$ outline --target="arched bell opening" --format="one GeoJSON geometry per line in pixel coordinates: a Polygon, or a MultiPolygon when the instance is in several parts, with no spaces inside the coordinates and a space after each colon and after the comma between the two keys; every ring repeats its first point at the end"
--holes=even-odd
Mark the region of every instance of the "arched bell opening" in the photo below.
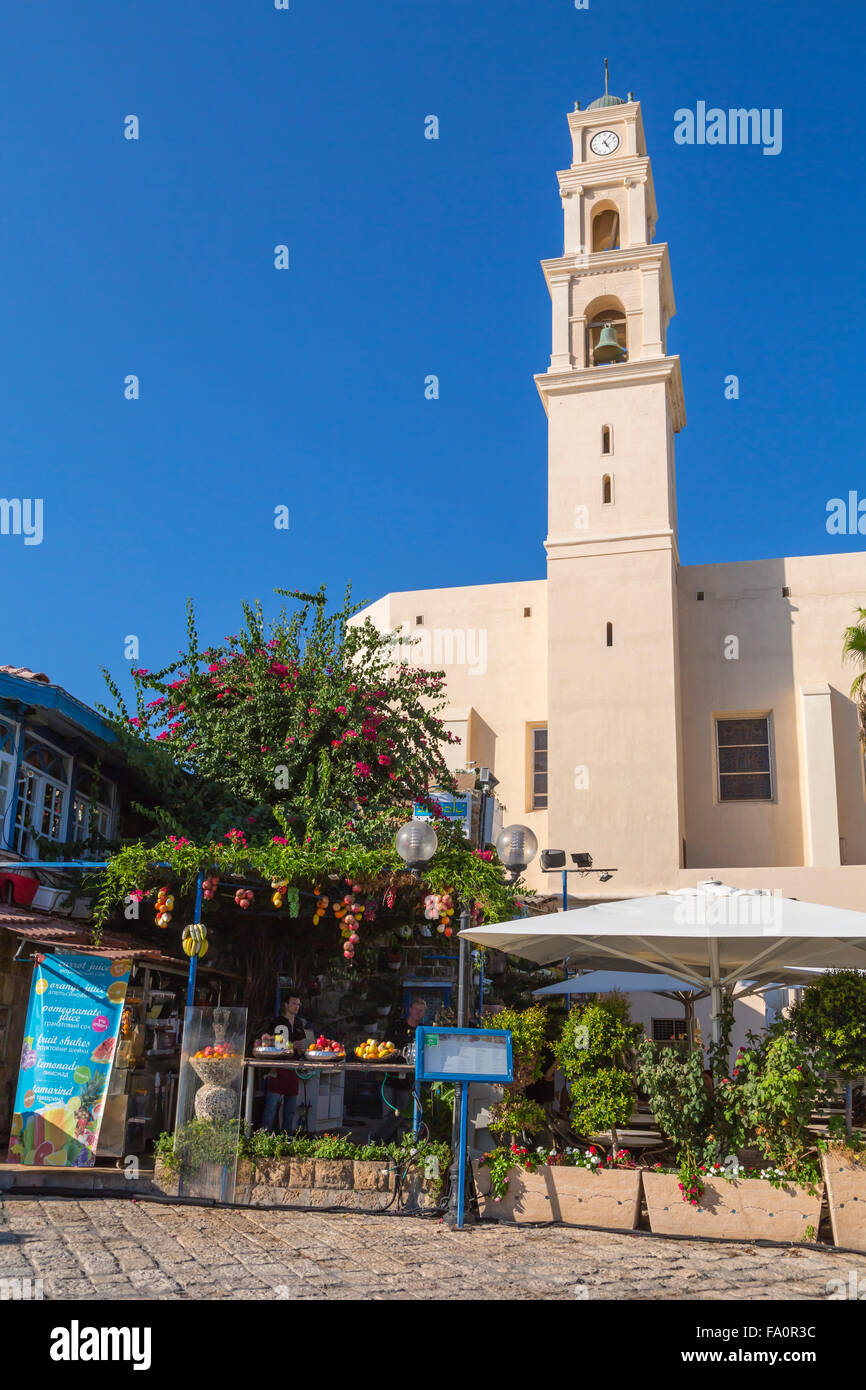
{"type": "Polygon", "coordinates": [[[591,249],[593,253],[619,249],[620,245],[620,216],[618,208],[612,204],[600,208],[593,213],[591,232],[591,249]]]}
{"type": "Polygon", "coordinates": [[[627,321],[625,313],[622,309],[610,306],[599,308],[588,318],[586,331],[587,337],[587,361],[590,366],[613,365],[626,361],[628,356],[627,331],[627,321]]]}

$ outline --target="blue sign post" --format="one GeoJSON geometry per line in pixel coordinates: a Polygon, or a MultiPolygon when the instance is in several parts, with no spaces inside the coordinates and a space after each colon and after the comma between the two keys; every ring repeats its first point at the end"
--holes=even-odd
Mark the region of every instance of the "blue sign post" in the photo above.
{"type": "Polygon", "coordinates": [[[510,1031],[463,1028],[421,1026],[416,1031],[416,1049],[415,1058],[416,1078],[415,1091],[417,1097],[421,1081],[453,1081],[459,1094],[460,1109],[457,1206],[457,1228],[462,1229],[464,1222],[464,1211],[469,1085],[472,1081],[506,1085],[513,1081],[512,1043],[510,1031]]]}

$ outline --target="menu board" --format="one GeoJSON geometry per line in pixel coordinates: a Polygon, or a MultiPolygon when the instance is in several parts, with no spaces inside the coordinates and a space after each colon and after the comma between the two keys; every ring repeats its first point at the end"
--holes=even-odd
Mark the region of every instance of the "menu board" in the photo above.
{"type": "Polygon", "coordinates": [[[418,1063],[418,1076],[420,1080],[472,1080],[508,1084],[513,1080],[511,1033],[505,1030],[456,1029],[425,1027],[417,1029],[416,1040],[418,1063]]]}

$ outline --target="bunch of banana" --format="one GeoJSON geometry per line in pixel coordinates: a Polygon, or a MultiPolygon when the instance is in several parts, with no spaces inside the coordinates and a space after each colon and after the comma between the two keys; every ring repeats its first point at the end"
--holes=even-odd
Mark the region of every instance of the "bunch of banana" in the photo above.
{"type": "Polygon", "coordinates": [[[197,956],[201,959],[206,954],[208,947],[206,927],[200,923],[195,923],[184,927],[182,942],[184,952],[189,956],[197,956]]]}

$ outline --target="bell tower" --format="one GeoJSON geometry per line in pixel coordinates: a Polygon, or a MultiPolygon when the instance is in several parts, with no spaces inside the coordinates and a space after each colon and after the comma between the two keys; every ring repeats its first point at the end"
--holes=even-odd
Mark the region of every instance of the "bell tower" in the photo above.
{"type": "Polygon", "coordinates": [[[573,153],[571,166],[557,175],[564,214],[564,255],[541,263],[552,301],[552,349],[549,368],[535,379],[549,420],[548,584],[549,628],[548,716],[549,842],[553,848],[592,853],[596,863],[618,867],[613,896],[669,885],[683,857],[676,602],[677,554],[674,437],[685,424],[680,358],[667,355],[667,329],[675,309],[667,245],[654,242],[657,210],[639,103],[629,94],[625,101],[609,93],[605,62],[605,94],[583,111],[578,104],[568,117],[573,153]]]}

